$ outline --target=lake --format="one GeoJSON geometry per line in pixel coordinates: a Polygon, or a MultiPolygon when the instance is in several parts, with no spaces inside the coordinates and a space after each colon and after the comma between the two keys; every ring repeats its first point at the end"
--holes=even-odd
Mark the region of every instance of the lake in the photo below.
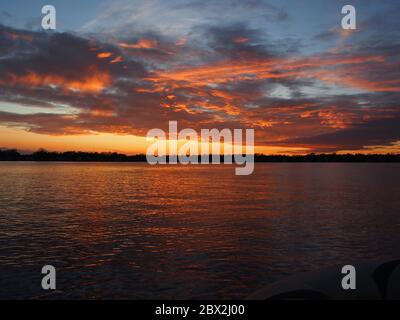
{"type": "Polygon", "coordinates": [[[42,298],[54,299],[242,299],[263,286],[297,273],[319,269],[328,266],[388,257],[400,252],[400,163],[256,163],[254,173],[249,176],[235,176],[233,165],[165,166],[153,167],[143,163],[21,163],[2,162],[0,166],[0,298],[12,299],[42,298]],[[57,291],[50,293],[41,289],[41,267],[50,264],[57,268],[57,291]]]}

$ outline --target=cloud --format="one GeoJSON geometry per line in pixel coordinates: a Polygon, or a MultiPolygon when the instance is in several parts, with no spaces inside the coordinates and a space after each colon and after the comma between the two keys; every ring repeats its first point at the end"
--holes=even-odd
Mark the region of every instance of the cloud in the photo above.
{"type": "Polygon", "coordinates": [[[321,151],[359,150],[366,146],[383,146],[392,144],[395,142],[400,140],[400,133],[399,129],[400,125],[400,118],[397,114],[395,117],[374,120],[354,125],[352,127],[330,133],[322,134],[318,135],[286,140],[287,143],[305,147],[309,146],[316,150],[321,151]]]}
{"type": "Polygon", "coordinates": [[[282,8],[269,4],[268,1],[258,0],[245,1],[231,0],[218,1],[210,0],[195,1],[175,0],[170,1],[156,0],[151,1],[131,0],[115,0],[106,2],[103,6],[100,14],[94,19],[85,24],[80,31],[87,33],[95,32],[100,33],[126,36],[130,34],[132,29],[142,33],[151,30],[166,35],[182,36],[187,34],[195,27],[201,25],[219,25],[225,16],[232,23],[246,23],[251,20],[254,24],[264,24],[269,21],[280,22],[288,19],[288,13],[282,8]]]}
{"type": "MultiPolygon", "coordinates": [[[[167,129],[169,120],[177,120],[181,127],[202,128],[256,128],[256,144],[285,147],[306,147],[316,151],[356,150],[367,146],[386,145],[400,140],[395,128],[399,124],[400,66],[399,43],[389,38],[374,42],[367,37],[353,46],[331,48],[326,52],[304,55],[299,52],[300,40],[281,39],[277,42],[262,30],[238,17],[229,22],[215,24],[203,18],[212,17],[220,3],[210,1],[207,14],[200,15],[203,19],[188,24],[183,36],[180,32],[167,33],[142,27],[127,33],[104,35],[35,32],[0,26],[0,101],[34,107],[47,108],[49,112],[24,114],[0,111],[0,123],[7,126],[23,128],[31,132],[52,135],[90,134],[103,133],[145,135],[150,128],[167,129]],[[64,107],[65,113],[50,112],[64,107]]],[[[256,12],[268,4],[262,1],[242,2],[230,1],[233,12],[256,12]]],[[[136,23],[156,10],[163,10],[167,4],[156,6],[153,2],[142,6],[135,16],[136,23]]],[[[195,12],[196,2],[174,3],[176,11],[186,18],[192,17],[187,12],[195,12]]],[[[279,17],[280,9],[269,7],[268,13],[279,17]]]]}

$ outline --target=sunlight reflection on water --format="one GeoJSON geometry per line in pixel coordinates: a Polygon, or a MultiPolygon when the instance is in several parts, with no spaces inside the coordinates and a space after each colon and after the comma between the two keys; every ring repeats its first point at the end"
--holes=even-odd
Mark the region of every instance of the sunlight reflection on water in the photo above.
{"type": "Polygon", "coordinates": [[[58,291],[48,298],[170,299],[207,298],[242,298],[263,286],[288,275],[336,264],[382,257],[400,252],[400,208],[399,164],[258,164],[252,176],[235,176],[233,166],[176,166],[152,167],[145,164],[85,163],[0,163],[0,269],[1,275],[0,298],[31,298],[44,296],[40,286],[42,265],[49,264],[56,266],[58,291]]]}

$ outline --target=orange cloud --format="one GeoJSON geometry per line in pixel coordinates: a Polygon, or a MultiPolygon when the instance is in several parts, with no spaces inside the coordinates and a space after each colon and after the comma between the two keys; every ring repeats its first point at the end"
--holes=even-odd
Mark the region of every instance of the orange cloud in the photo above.
{"type": "Polygon", "coordinates": [[[100,117],[111,117],[115,116],[115,112],[111,110],[101,110],[93,109],[95,110],[91,110],[90,113],[91,116],[100,117]]]}
{"type": "Polygon", "coordinates": [[[327,71],[324,70],[313,73],[313,76],[325,82],[338,85],[344,85],[352,87],[373,92],[396,92],[400,91],[400,79],[388,80],[373,81],[363,78],[363,74],[358,71],[360,70],[347,70],[327,71]]]}
{"type": "Polygon", "coordinates": [[[89,74],[83,75],[81,79],[67,79],[62,77],[62,76],[50,74],[40,74],[29,71],[23,75],[8,74],[8,79],[0,82],[5,85],[10,84],[13,86],[19,85],[31,87],[48,86],[53,85],[57,87],[60,87],[66,90],[73,90],[87,92],[98,92],[102,90],[111,83],[111,78],[109,74],[95,70],[93,67],[89,74]]]}
{"type": "Polygon", "coordinates": [[[144,39],[140,39],[137,43],[133,44],[125,43],[120,43],[119,45],[123,48],[143,49],[153,49],[158,47],[158,42],[155,40],[144,39]]]}
{"type": "MultiPolygon", "coordinates": [[[[154,75],[146,79],[158,83],[178,83],[180,87],[186,83],[192,86],[205,86],[211,84],[217,84],[226,83],[232,81],[243,80],[266,79],[275,79],[293,77],[301,75],[308,77],[312,75],[316,76],[321,79],[319,73],[310,73],[310,69],[319,69],[325,67],[339,65],[359,64],[369,62],[385,62],[384,58],[379,56],[355,56],[357,57],[342,58],[338,57],[326,58],[300,59],[278,59],[235,61],[230,60],[208,65],[197,66],[195,67],[191,66],[173,70],[161,71],[155,72],[154,75]]],[[[326,73],[333,73],[333,70],[327,70],[326,73]]]]}
{"type": "Polygon", "coordinates": [[[231,40],[235,43],[241,44],[245,43],[249,41],[249,39],[245,37],[235,37],[231,40]]]}
{"type": "Polygon", "coordinates": [[[29,42],[31,42],[33,38],[32,35],[26,34],[19,34],[15,32],[5,32],[6,35],[10,38],[15,41],[16,40],[23,40],[29,42]]]}
{"type": "Polygon", "coordinates": [[[284,75],[270,73],[273,71],[274,61],[247,61],[243,62],[235,61],[226,61],[217,64],[183,68],[179,69],[155,72],[154,75],[146,79],[157,83],[168,82],[177,82],[175,83],[185,82],[191,85],[202,86],[210,84],[226,83],[233,80],[242,80],[258,78],[277,78],[284,77],[284,75]]]}
{"type": "Polygon", "coordinates": [[[110,60],[110,64],[118,63],[123,61],[123,58],[120,56],[119,56],[115,58],[111,61],[110,60]]]}
{"type": "MultiPolygon", "coordinates": [[[[188,66],[176,69],[155,71],[152,75],[144,80],[153,82],[153,88],[144,90],[150,92],[165,92],[167,96],[171,96],[175,90],[183,88],[190,91],[190,103],[178,104],[167,104],[168,108],[175,108],[175,110],[185,111],[191,114],[201,112],[197,106],[232,116],[244,115],[241,111],[243,102],[254,97],[244,97],[239,94],[210,87],[214,85],[228,83],[234,81],[295,78],[297,77],[314,78],[327,82],[331,82],[337,78],[341,69],[350,70],[358,65],[365,67],[363,63],[381,63],[386,60],[380,56],[365,56],[341,57],[335,56],[294,59],[284,59],[280,58],[270,59],[255,59],[243,61],[224,61],[217,63],[198,66],[188,66]]],[[[334,128],[345,128],[349,122],[345,119],[349,114],[341,114],[332,110],[316,114],[322,124],[334,128]]],[[[276,124],[277,121],[252,119],[253,123],[262,127],[269,127],[276,124]]],[[[347,85],[358,88],[361,82],[353,83],[350,72],[350,79],[340,80],[347,85]]],[[[242,122],[247,122],[248,110],[241,119],[242,122]]],[[[369,89],[376,89],[370,85],[369,89]]],[[[382,88],[386,89],[390,88],[386,86],[382,88]]],[[[270,107],[269,112],[272,112],[270,107]]]]}
{"type": "Polygon", "coordinates": [[[175,43],[176,46],[182,46],[186,44],[187,42],[187,37],[182,37],[178,39],[175,43]]]}
{"type": "Polygon", "coordinates": [[[101,59],[103,59],[108,58],[112,56],[112,53],[108,52],[103,52],[98,54],[97,53],[97,57],[101,59]]]}

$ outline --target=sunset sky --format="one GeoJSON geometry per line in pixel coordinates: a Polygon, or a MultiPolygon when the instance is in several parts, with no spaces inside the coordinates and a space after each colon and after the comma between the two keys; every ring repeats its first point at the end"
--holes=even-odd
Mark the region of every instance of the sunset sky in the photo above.
{"type": "Polygon", "coordinates": [[[147,144],[145,137],[148,130],[154,128],[168,129],[168,121],[177,120],[179,129],[255,128],[256,152],[290,154],[316,152],[400,152],[400,4],[399,0],[351,1],[357,10],[357,31],[341,30],[341,10],[349,1],[299,0],[189,0],[185,1],[171,0],[92,0],[46,1],[2,0],[0,4],[0,148],[14,148],[27,152],[42,148],[50,150],[115,151],[131,154],[145,152],[147,144]],[[50,3],[57,8],[57,31],[41,31],[41,7],[50,3]]]}

